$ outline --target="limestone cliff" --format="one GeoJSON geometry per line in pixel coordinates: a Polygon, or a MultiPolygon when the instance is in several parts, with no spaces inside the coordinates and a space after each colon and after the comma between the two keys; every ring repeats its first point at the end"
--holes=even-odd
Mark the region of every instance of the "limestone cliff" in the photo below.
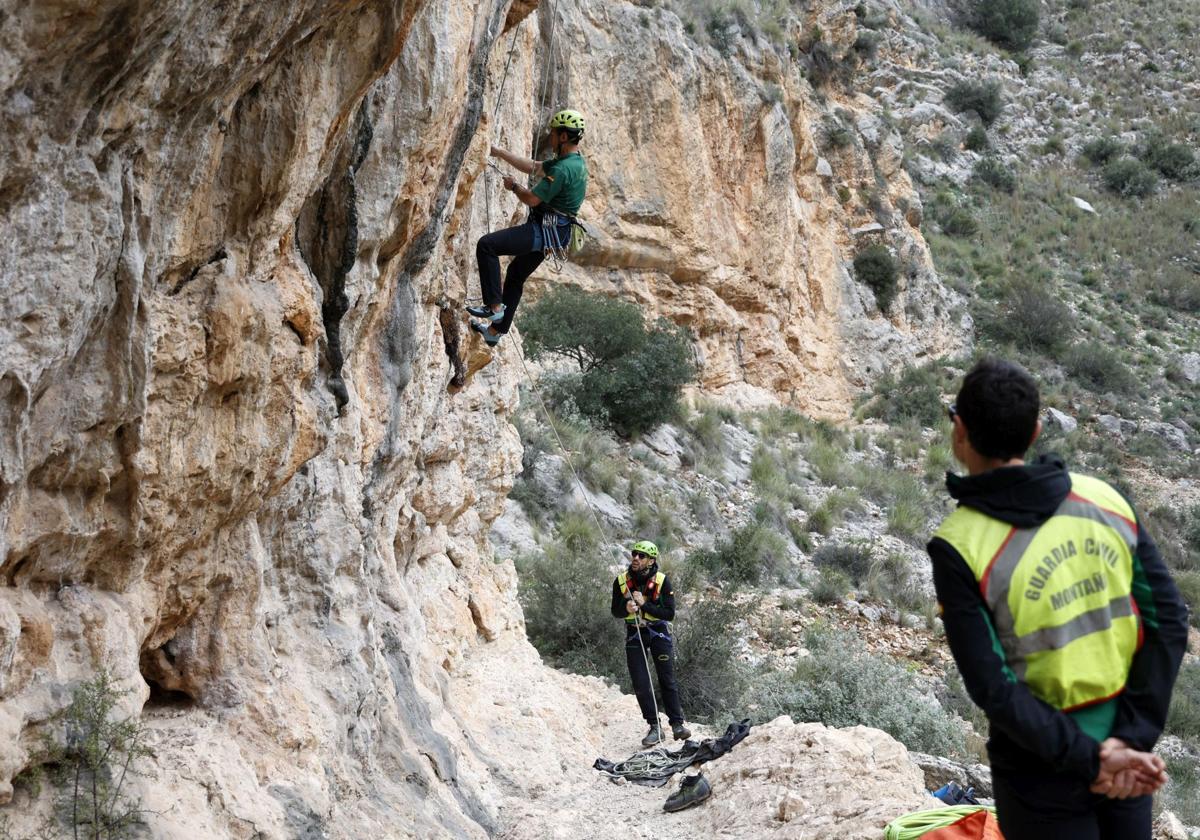
{"type": "MultiPolygon", "coordinates": [[[[76,684],[105,666],[128,688],[127,707],[148,721],[154,755],[139,786],[159,837],[478,837],[506,826],[505,803],[529,797],[510,755],[521,733],[488,710],[481,661],[529,706],[518,716],[541,721],[542,758],[565,744],[598,687],[548,673],[525,641],[511,564],[493,564],[485,536],[520,465],[518,438],[509,423],[520,367],[511,344],[493,359],[464,332],[458,308],[475,290],[472,243],[487,225],[516,215],[483,172],[488,142],[524,149],[551,107],[570,102],[589,111],[593,190],[586,214],[600,235],[564,279],[630,296],[694,330],[707,386],[737,400],[779,399],[834,413],[883,366],[960,342],[953,301],[932,276],[895,136],[873,117],[871,100],[846,94],[817,105],[811,86],[770,51],[745,42],[729,59],[689,42],[674,17],[661,11],[647,28],[633,3],[576,0],[551,16],[522,0],[297,0],[293,2],[0,2],[0,207],[3,211],[0,297],[0,800],[12,797],[11,778],[30,763],[76,684]],[[886,320],[845,270],[866,211],[845,208],[818,167],[820,120],[840,101],[863,136],[836,159],[835,175],[875,185],[886,233],[908,266],[902,305],[886,320]]],[[[50,806],[22,800],[22,820],[50,806]]]]}

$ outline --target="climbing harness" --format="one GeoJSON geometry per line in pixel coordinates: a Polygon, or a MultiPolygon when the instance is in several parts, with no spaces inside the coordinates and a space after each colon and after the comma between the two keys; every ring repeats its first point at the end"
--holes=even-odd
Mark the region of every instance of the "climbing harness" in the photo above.
{"type": "Polygon", "coordinates": [[[569,259],[569,255],[580,251],[586,239],[586,231],[576,217],[548,210],[542,217],[541,222],[543,238],[543,253],[551,262],[552,269],[556,274],[561,273],[563,266],[569,259]],[[567,228],[570,232],[564,240],[561,235],[562,228],[567,228]]]}
{"type": "Polygon", "coordinates": [[[949,826],[981,810],[989,810],[994,816],[995,808],[975,805],[963,805],[929,810],[908,814],[898,818],[887,825],[884,840],[915,840],[936,829],[949,826]]]}

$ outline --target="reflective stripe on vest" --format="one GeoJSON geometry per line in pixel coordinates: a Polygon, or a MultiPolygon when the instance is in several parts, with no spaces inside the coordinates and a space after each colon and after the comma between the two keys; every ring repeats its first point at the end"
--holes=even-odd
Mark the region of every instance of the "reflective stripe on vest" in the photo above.
{"type": "Polygon", "coordinates": [[[935,534],[954,547],[970,567],[994,619],[995,628],[1010,668],[1038,697],[1060,709],[1071,710],[1106,700],[1123,690],[1132,658],[1141,641],[1141,624],[1132,595],[1133,559],[1137,542],[1137,526],[1131,506],[1112,487],[1094,477],[1071,475],[1072,490],[1048,520],[1037,528],[1017,528],[963,505],[947,518],[935,534]]]}
{"type": "MultiPolygon", "coordinates": [[[[654,577],[650,595],[647,597],[647,601],[651,601],[656,600],[660,592],[665,577],[665,573],[659,572],[654,577]]],[[[627,572],[621,572],[617,578],[622,596],[628,600],[631,596],[631,591],[627,572]]],[[[630,624],[634,624],[638,621],[636,614],[630,614],[625,617],[625,621],[630,624]]]]}

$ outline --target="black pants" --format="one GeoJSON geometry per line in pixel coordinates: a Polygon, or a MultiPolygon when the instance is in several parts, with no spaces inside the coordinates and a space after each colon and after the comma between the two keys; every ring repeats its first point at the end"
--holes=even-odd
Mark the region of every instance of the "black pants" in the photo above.
{"type": "Polygon", "coordinates": [[[636,630],[627,629],[626,658],[635,693],[644,719],[649,725],[656,725],[652,681],[642,652],[645,651],[657,674],[665,711],[672,726],[681,725],[684,721],[673,669],[674,656],[672,640],[667,636],[653,633],[643,627],[642,638],[644,645],[640,643],[636,630]]]}
{"type": "Polygon", "coordinates": [[[1146,796],[1122,800],[1112,799],[1091,793],[1084,782],[1045,772],[994,771],[993,783],[996,809],[1002,833],[1010,840],[1151,840],[1152,797],[1146,796]]]}
{"type": "Polygon", "coordinates": [[[529,221],[523,224],[490,233],[480,238],[477,244],[477,256],[483,301],[488,307],[503,301],[506,308],[503,320],[493,326],[499,334],[506,334],[509,330],[522,295],[524,282],[543,261],[544,255],[540,248],[535,249],[535,234],[540,234],[539,222],[529,221]],[[502,292],[500,282],[500,256],[514,256],[508,266],[502,292]]]}

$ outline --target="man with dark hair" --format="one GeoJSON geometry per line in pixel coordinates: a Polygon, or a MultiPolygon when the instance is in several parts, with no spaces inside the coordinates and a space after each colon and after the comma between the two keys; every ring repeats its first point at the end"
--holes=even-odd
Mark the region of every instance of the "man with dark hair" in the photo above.
{"type": "Polygon", "coordinates": [[[969,695],[990,719],[989,750],[999,822],[1004,835],[1015,840],[1150,840],[1151,796],[1166,780],[1163,761],[1150,753],[1165,724],[1170,696],[1187,642],[1187,610],[1153,542],[1128,501],[1105,481],[1067,471],[1061,458],[1046,455],[1026,464],[1025,453],[1041,431],[1037,385],[1023,369],[1009,362],[985,358],[967,374],[950,413],[954,456],[967,467],[968,476],[947,474],[947,488],[959,507],[941,524],[928,547],[947,638],[969,695]]]}
{"type": "Polygon", "coordinates": [[[549,123],[550,141],[555,157],[541,163],[492,146],[489,153],[505,161],[520,171],[539,178],[531,190],[506,175],[502,184],[530,209],[529,219],[522,224],[486,234],[476,244],[483,305],[466,307],[468,314],[483,320],[470,322],[470,328],[479,334],[489,346],[495,346],[509,330],[522,295],[524,282],[542,262],[547,252],[564,253],[570,243],[575,217],[584,201],[588,179],[587,165],[577,149],[585,133],[584,117],[578,111],[567,109],[554,114],[549,123]],[[508,266],[502,287],[499,256],[514,256],[508,266]]]}

